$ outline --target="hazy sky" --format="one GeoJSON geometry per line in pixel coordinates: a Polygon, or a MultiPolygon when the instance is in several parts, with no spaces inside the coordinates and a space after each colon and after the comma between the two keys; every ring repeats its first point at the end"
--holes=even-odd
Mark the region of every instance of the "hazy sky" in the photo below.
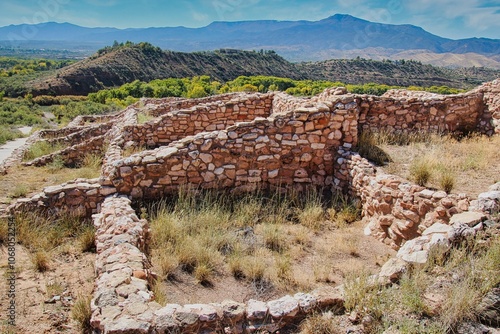
{"type": "Polygon", "coordinates": [[[40,23],[49,21],[68,22],[87,27],[156,27],[175,26],[198,27],[204,26],[214,21],[228,21],[270,19],[283,20],[319,20],[337,13],[348,14],[371,21],[392,24],[412,24],[420,26],[431,33],[450,38],[484,37],[500,39],[500,0],[331,0],[324,1],[316,0],[307,1],[301,0],[22,0],[0,0],[0,26],[25,23],[40,23]]]}

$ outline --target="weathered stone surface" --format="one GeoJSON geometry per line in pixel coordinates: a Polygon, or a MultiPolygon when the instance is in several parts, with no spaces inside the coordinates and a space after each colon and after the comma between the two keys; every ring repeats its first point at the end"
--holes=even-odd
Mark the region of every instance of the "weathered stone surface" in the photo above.
{"type": "Polygon", "coordinates": [[[268,309],[269,311],[268,305],[264,302],[251,299],[247,302],[247,309],[246,311],[248,320],[252,321],[256,321],[263,320],[266,316],[268,313],[268,309]]]}
{"type": "Polygon", "coordinates": [[[458,225],[462,224],[466,225],[470,227],[473,227],[481,222],[487,218],[485,214],[480,212],[475,212],[467,211],[469,212],[465,212],[458,214],[454,215],[450,220],[450,224],[454,225],[458,225]]]}
{"type": "Polygon", "coordinates": [[[267,303],[269,308],[269,313],[273,318],[278,319],[285,317],[292,317],[296,315],[299,311],[299,306],[297,300],[290,296],[286,296],[277,300],[271,301],[267,303]]]}
{"type": "Polygon", "coordinates": [[[476,311],[479,316],[480,320],[485,324],[489,326],[500,327],[500,288],[494,288],[484,297],[477,307],[476,311]]]}
{"type": "Polygon", "coordinates": [[[397,282],[407,270],[408,266],[406,262],[401,259],[397,258],[391,258],[383,265],[378,276],[379,276],[379,282],[383,284],[397,282]]]}

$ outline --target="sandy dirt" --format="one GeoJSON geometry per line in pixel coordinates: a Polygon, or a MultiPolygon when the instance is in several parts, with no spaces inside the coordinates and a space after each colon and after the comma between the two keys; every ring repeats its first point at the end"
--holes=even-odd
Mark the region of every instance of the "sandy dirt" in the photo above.
{"type": "MultiPolygon", "coordinates": [[[[17,273],[15,298],[16,304],[16,321],[17,333],[63,333],[72,334],[81,333],[76,322],[71,319],[71,309],[79,294],[88,295],[92,293],[94,281],[94,263],[95,255],[90,253],[78,254],[74,252],[54,254],[51,260],[49,270],[43,273],[35,271],[29,253],[24,247],[16,245],[16,261],[15,266],[17,273]]],[[[1,295],[0,302],[0,333],[10,333],[6,324],[6,313],[2,310],[6,310],[10,300],[7,295],[7,253],[5,247],[0,247],[0,291],[1,295]]]]}

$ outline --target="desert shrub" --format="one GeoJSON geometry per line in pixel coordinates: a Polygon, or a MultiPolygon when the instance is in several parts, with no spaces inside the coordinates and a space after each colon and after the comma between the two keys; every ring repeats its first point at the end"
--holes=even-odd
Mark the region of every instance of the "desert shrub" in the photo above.
{"type": "Polygon", "coordinates": [[[0,146],[8,141],[23,137],[23,134],[18,130],[9,126],[0,125],[0,146]]]}

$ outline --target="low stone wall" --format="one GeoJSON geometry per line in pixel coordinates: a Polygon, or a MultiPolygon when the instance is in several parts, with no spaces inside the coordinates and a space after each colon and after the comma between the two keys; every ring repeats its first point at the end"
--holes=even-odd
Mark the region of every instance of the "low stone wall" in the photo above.
{"type": "Polygon", "coordinates": [[[307,98],[300,98],[292,96],[282,92],[275,92],[274,97],[272,103],[272,113],[287,113],[311,103],[311,100],[307,98]]]}
{"type": "Polygon", "coordinates": [[[315,107],[298,109],[292,112],[246,123],[239,123],[224,130],[210,133],[204,133],[175,142],[168,146],[140,153],[113,163],[114,170],[109,172],[109,180],[122,194],[129,194],[134,198],[154,198],[169,192],[176,191],[179,186],[187,183],[206,188],[232,188],[236,191],[248,191],[260,188],[287,186],[293,185],[301,189],[304,184],[313,184],[319,186],[332,185],[333,165],[337,149],[341,146],[351,147],[357,139],[356,105],[351,103],[348,110],[343,103],[324,102],[315,107]],[[343,109],[337,109],[341,104],[343,109]]]}
{"type": "Polygon", "coordinates": [[[360,106],[359,125],[360,131],[382,132],[380,131],[407,133],[417,132],[438,133],[479,130],[486,133],[490,128],[481,128],[479,123],[484,109],[483,94],[479,92],[471,92],[464,94],[446,96],[427,93],[397,90],[387,92],[383,97],[370,96],[358,97],[360,106]]]}
{"type": "Polygon", "coordinates": [[[138,218],[130,206],[131,201],[123,196],[118,197],[112,196],[104,201],[100,213],[93,216],[95,225],[97,229],[96,286],[91,304],[92,312],[91,324],[96,332],[109,334],[134,333],[212,333],[216,332],[235,333],[259,333],[264,330],[273,332],[292,323],[296,323],[306,315],[325,308],[343,309],[343,296],[342,289],[325,288],[316,290],[308,294],[300,293],[267,302],[251,300],[244,304],[228,300],[221,303],[180,305],[176,304],[168,304],[163,307],[154,300],[154,295],[149,289],[149,284],[154,278],[150,272],[146,252],[149,233],[148,221],[138,218]]]}
{"type": "Polygon", "coordinates": [[[201,98],[197,98],[191,99],[174,97],[154,99],[152,98],[143,98],[138,102],[138,107],[143,106],[145,112],[149,115],[154,117],[158,117],[173,111],[189,109],[195,106],[217,102],[228,102],[235,99],[244,99],[250,95],[255,95],[252,93],[244,93],[241,92],[237,93],[231,93],[223,94],[201,98]]]}
{"type": "Polygon", "coordinates": [[[40,193],[35,195],[30,198],[19,199],[8,207],[7,210],[11,215],[17,212],[38,212],[46,214],[55,215],[66,213],[81,217],[89,217],[93,214],[99,212],[101,204],[106,197],[117,192],[114,187],[105,187],[100,185],[97,179],[87,180],[89,179],[78,179],[74,181],[55,186],[47,187],[40,193]]]}
{"type": "MultiPolygon", "coordinates": [[[[273,94],[246,94],[242,96],[240,95],[229,100],[212,102],[205,104],[193,106],[190,109],[178,110],[167,113],[157,120],[151,121],[141,125],[133,125],[125,126],[123,130],[125,143],[130,142],[135,145],[142,146],[154,147],[168,144],[179,139],[202,132],[222,130],[237,122],[250,121],[258,117],[267,117],[271,114],[271,110],[273,94]]],[[[226,96],[227,99],[232,96],[226,96]]]]}
{"type": "Polygon", "coordinates": [[[67,146],[71,146],[80,144],[88,140],[92,140],[93,138],[107,134],[113,125],[110,121],[109,123],[97,124],[83,128],[68,135],[49,139],[46,140],[52,144],[57,144],[67,146]]]}
{"type": "Polygon", "coordinates": [[[337,161],[336,183],[346,191],[359,198],[362,204],[362,214],[363,220],[366,224],[365,233],[374,237],[397,249],[406,241],[421,235],[424,230],[433,224],[438,223],[447,224],[453,215],[467,210],[469,206],[469,200],[465,194],[448,194],[443,191],[434,191],[411,183],[399,177],[378,171],[365,159],[356,154],[341,149],[337,161]]]}
{"type": "Polygon", "coordinates": [[[75,167],[81,165],[86,155],[93,154],[101,156],[105,148],[106,138],[104,134],[103,135],[83,141],[79,144],[75,144],[62,150],[60,150],[24,163],[27,166],[38,166],[36,167],[44,166],[53,162],[56,158],[60,158],[66,166],[75,167]]]}

